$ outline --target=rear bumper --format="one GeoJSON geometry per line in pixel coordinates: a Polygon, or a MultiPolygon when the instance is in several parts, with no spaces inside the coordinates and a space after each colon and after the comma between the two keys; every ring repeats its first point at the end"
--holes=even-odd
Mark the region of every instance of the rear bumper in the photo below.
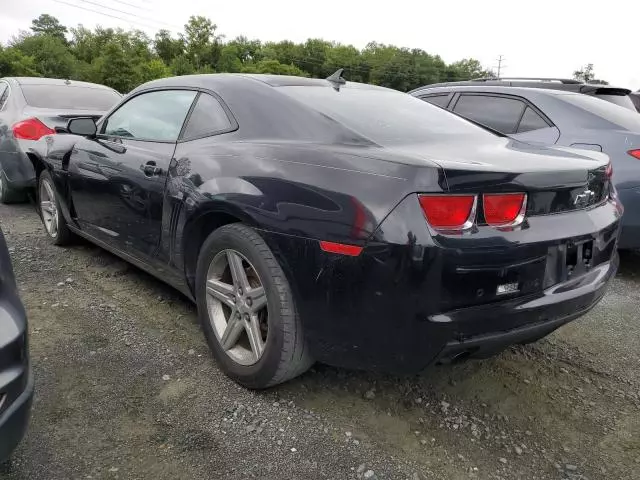
{"type": "Polygon", "coordinates": [[[435,316],[429,320],[436,322],[451,322],[454,339],[447,341],[437,360],[444,363],[468,357],[483,358],[496,354],[511,345],[529,343],[544,337],[563,325],[585,314],[596,305],[605,293],[610,279],[614,277],[619,264],[619,257],[615,252],[612,260],[599,266],[581,278],[561,283],[545,291],[543,296],[534,299],[513,301],[484,307],[470,308],[435,316]],[[489,332],[476,335],[466,335],[467,325],[480,322],[491,324],[491,318],[506,316],[522,327],[501,331],[489,332]]]}
{"type": "Polygon", "coordinates": [[[22,190],[35,187],[35,171],[33,166],[27,155],[19,148],[15,151],[6,151],[0,152],[0,166],[9,185],[12,190],[22,190]]]}
{"type": "Polygon", "coordinates": [[[3,412],[0,416],[0,462],[9,457],[9,456],[22,439],[27,429],[30,415],[34,389],[34,382],[33,375],[30,369],[27,369],[25,373],[27,380],[25,388],[19,395],[3,412]]]}
{"type": "Polygon", "coordinates": [[[614,204],[608,203],[592,210],[528,219],[528,227],[519,231],[501,232],[489,229],[461,238],[447,239],[449,245],[428,233],[421,211],[412,212],[413,201],[396,207],[397,219],[391,213],[358,257],[346,257],[321,251],[316,240],[268,232],[261,233],[280,261],[292,287],[310,351],[316,360],[336,366],[403,373],[419,372],[429,364],[465,352],[482,356],[512,344],[535,340],[588,311],[601,299],[618,266],[616,247],[619,230],[619,213],[614,204]],[[573,245],[581,242],[592,250],[591,265],[569,272],[563,258],[573,245]],[[497,285],[518,283],[520,292],[496,296],[497,285]]]}

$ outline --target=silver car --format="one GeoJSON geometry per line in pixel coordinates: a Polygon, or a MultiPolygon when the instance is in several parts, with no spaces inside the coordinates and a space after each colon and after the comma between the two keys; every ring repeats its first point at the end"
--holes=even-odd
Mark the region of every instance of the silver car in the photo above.
{"type": "Polygon", "coordinates": [[[0,78],[0,202],[4,203],[17,202],[25,199],[27,190],[35,186],[35,172],[28,155],[29,148],[42,137],[63,131],[69,118],[89,116],[97,119],[122,98],[117,91],[103,85],[65,80],[42,78],[28,78],[0,78]]]}

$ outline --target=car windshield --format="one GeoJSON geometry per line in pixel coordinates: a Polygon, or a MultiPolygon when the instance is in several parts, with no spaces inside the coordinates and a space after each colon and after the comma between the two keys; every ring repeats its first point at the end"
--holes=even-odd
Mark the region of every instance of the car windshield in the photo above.
{"type": "Polygon", "coordinates": [[[636,132],[640,132],[640,115],[636,111],[621,107],[612,103],[600,100],[596,97],[580,94],[561,94],[557,96],[564,101],[590,113],[596,115],[613,124],[624,129],[636,132]]]}
{"type": "Polygon", "coordinates": [[[602,99],[620,106],[622,106],[631,110],[634,111],[636,110],[633,102],[628,95],[617,95],[597,94],[596,98],[602,99]]]}
{"type": "Polygon", "coordinates": [[[87,110],[104,111],[108,110],[120,100],[121,96],[113,90],[106,88],[86,87],[59,85],[32,84],[34,85],[22,85],[21,88],[27,104],[33,107],[42,108],[73,110],[87,110]]]}
{"type": "Polygon", "coordinates": [[[312,86],[294,86],[278,87],[281,91],[373,141],[381,145],[422,143],[440,141],[446,136],[485,137],[493,134],[456,115],[407,94],[389,90],[373,88],[360,88],[348,85],[337,90],[331,88],[312,86]]]}

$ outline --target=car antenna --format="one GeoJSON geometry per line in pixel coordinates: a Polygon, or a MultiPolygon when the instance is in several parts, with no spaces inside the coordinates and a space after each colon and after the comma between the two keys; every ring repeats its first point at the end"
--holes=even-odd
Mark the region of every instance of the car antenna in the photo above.
{"type": "Polygon", "coordinates": [[[343,78],[342,75],[344,71],[344,68],[340,68],[334,73],[325,79],[328,81],[332,83],[334,88],[338,91],[341,84],[342,85],[346,84],[346,79],[343,78]]]}

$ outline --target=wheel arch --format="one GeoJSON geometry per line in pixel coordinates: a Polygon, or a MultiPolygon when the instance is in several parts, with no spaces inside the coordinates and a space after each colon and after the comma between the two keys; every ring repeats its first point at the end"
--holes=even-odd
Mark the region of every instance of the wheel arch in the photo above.
{"type": "Polygon", "coordinates": [[[186,281],[189,288],[195,298],[195,281],[198,257],[202,246],[207,237],[214,231],[223,226],[234,223],[242,223],[251,227],[257,227],[257,222],[249,215],[239,208],[229,204],[220,204],[215,206],[205,207],[189,215],[182,228],[176,235],[180,244],[177,252],[182,258],[186,281]]]}
{"type": "Polygon", "coordinates": [[[37,185],[39,178],[43,170],[51,168],[47,164],[39,155],[32,151],[28,151],[26,154],[34,169],[36,185],[37,185]]]}

